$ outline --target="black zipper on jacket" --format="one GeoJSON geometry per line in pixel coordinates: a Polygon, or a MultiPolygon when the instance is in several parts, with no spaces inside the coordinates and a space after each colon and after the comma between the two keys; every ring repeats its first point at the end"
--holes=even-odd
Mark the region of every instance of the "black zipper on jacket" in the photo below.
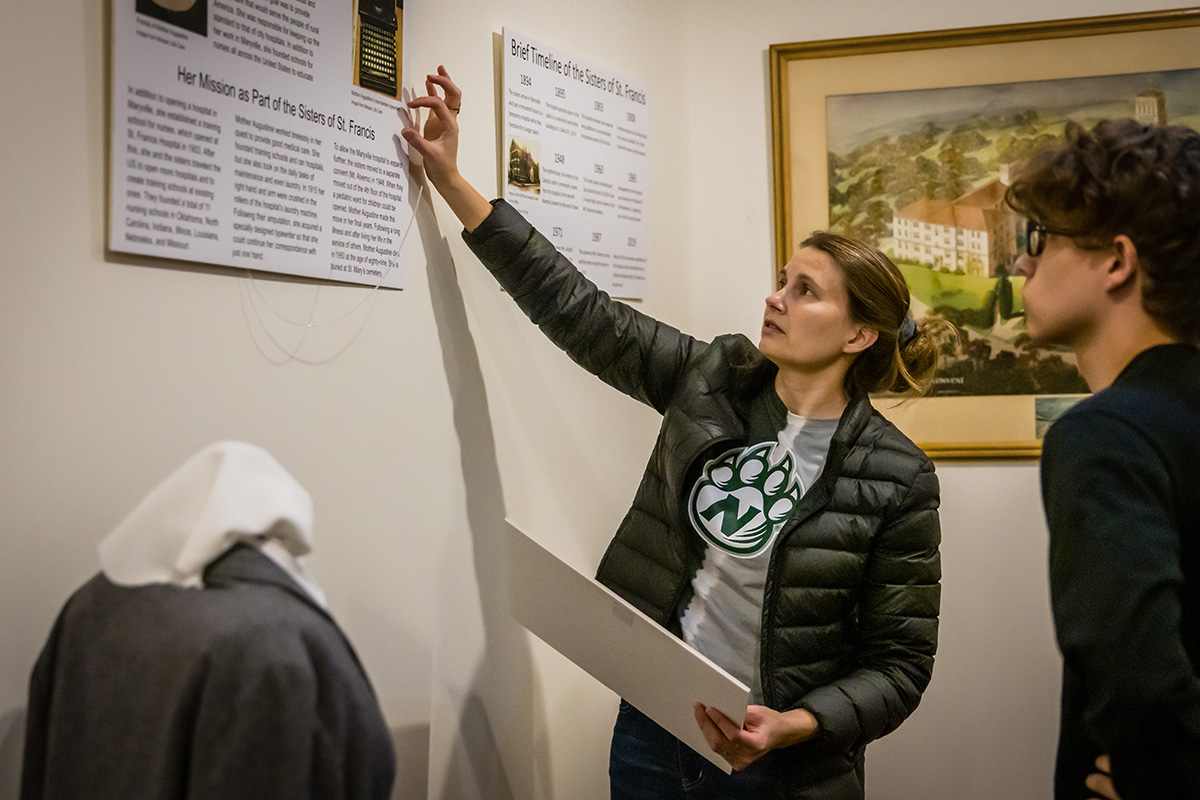
{"type": "Polygon", "coordinates": [[[821,478],[803,498],[772,547],[766,578],[764,585],[760,638],[760,657],[759,670],[764,704],[771,708],[776,708],[776,704],[772,703],[773,680],[770,676],[770,671],[766,669],[773,644],[773,638],[766,636],[767,632],[773,629],[775,612],[774,594],[777,555],[783,546],[785,540],[807,520],[822,509],[828,502],[832,494],[830,488],[831,480],[824,479],[833,474],[823,469],[821,478]]]}
{"type": "Polygon", "coordinates": [[[840,475],[850,449],[866,427],[873,409],[866,397],[851,399],[834,434],[822,473],[811,489],[801,500],[773,545],[764,586],[760,635],[759,673],[763,696],[763,703],[768,707],[779,710],[778,706],[773,695],[774,682],[771,672],[767,668],[773,646],[773,638],[766,635],[774,626],[775,609],[774,594],[777,555],[789,537],[806,521],[821,510],[831,500],[833,484],[840,475]],[[851,423],[856,429],[850,432],[851,423]],[[851,419],[860,414],[864,416],[851,419]]]}

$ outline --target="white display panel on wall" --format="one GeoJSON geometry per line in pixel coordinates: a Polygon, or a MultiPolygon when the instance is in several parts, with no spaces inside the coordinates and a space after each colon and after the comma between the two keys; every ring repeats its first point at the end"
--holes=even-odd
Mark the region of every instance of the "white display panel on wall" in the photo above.
{"type": "Polygon", "coordinates": [[[524,215],[602,289],[619,298],[642,300],[646,278],[649,231],[648,225],[649,99],[643,82],[582,61],[561,49],[549,47],[507,27],[504,32],[503,107],[503,197],[524,215]]]}
{"type": "Polygon", "coordinates": [[[404,279],[397,258],[400,240],[413,215],[407,162],[393,134],[399,127],[403,0],[326,2],[314,0],[113,0],[112,30],[111,142],[109,248],[116,251],[388,287],[401,287],[404,279]]]}

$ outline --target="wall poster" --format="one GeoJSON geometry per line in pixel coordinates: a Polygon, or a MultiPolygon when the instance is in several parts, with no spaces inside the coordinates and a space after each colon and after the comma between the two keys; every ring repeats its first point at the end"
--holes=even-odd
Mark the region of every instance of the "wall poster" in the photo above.
{"type": "Polygon", "coordinates": [[[395,136],[401,81],[403,0],[113,0],[109,247],[117,251],[371,285],[402,286],[397,258],[400,237],[412,216],[407,161],[395,136]]]}
{"type": "Polygon", "coordinates": [[[643,83],[579,60],[570,54],[508,29],[504,30],[502,195],[601,288],[616,298],[643,299],[648,249],[648,202],[649,100],[643,83]]]}

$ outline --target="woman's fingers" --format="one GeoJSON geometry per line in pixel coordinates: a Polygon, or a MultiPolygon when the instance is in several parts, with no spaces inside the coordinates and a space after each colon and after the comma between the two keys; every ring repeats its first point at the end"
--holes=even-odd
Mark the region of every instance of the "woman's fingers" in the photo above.
{"type": "Polygon", "coordinates": [[[425,81],[426,95],[415,97],[407,103],[409,108],[427,108],[431,113],[424,126],[424,136],[426,140],[431,141],[438,139],[445,133],[457,130],[457,123],[454,117],[459,111],[461,107],[462,92],[452,80],[444,66],[439,65],[437,73],[426,75],[425,81]]]}
{"type": "Polygon", "coordinates": [[[694,706],[694,716],[706,740],[714,751],[722,755],[727,755],[731,742],[723,729],[712,717],[713,710],[697,702],[694,706]]]}
{"type": "Polygon", "coordinates": [[[1102,773],[1093,773],[1086,778],[1085,785],[1089,790],[1105,800],[1119,800],[1119,796],[1109,775],[1102,773]]]}
{"type": "Polygon", "coordinates": [[[714,752],[724,756],[728,743],[720,730],[708,716],[706,707],[697,702],[694,706],[694,716],[703,736],[714,752]]]}
{"type": "Polygon", "coordinates": [[[1086,777],[1085,784],[1087,788],[1105,800],[1120,800],[1111,777],[1111,763],[1109,755],[1100,755],[1094,763],[1098,771],[1086,777]]]}
{"type": "Polygon", "coordinates": [[[415,150],[424,158],[429,155],[428,143],[420,133],[414,128],[405,127],[401,131],[402,138],[415,150]]]}
{"type": "Polygon", "coordinates": [[[445,95],[446,102],[451,108],[455,108],[459,107],[463,93],[451,79],[447,71],[443,66],[439,66],[437,74],[427,76],[426,81],[427,89],[434,85],[440,88],[445,95]]]}
{"type": "Polygon", "coordinates": [[[438,107],[445,108],[445,101],[441,98],[435,95],[417,96],[407,102],[408,108],[427,108],[436,113],[438,107]]]}
{"type": "Polygon", "coordinates": [[[728,739],[732,740],[738,737],[741,731],[741,727],[737,725],[719,710],[714,707],[706,707],[706,713],[708,717],[720,730],[723,735],[728,739]]]}
{"type": "Polygon", "coordinates": [[[454,177],[457,171],[457,153],[459,126],[456,119],[457,107],[461,102],[461,93],[451,80],[443,67],[439,67],[438,73],[426,76],[426,95],[414,97],[406,103],[406,107],[413,112],[411,121],[407,121],[401,132],[402,138],[410,145],[411,151],[421,156],[426,174],[433,185],[441,191],[454,177]],[[423,123],[418,119],[417,112],[424,109],[427,113],[423,123]]]}
{"type": "MultiPolygon", "coordinates": [[[[436,96],[426,96],[424,97],[415,97],[407,103],[409,108],[426,108],[435,116],[445,129],[450,129],[456,126],[455,115],[447,106],[444,100],[436,96]]],[[[431,133],[428,127],[430,121],[427,120],[426,127],[427,132],[438,136],[444,131],[440,129],[431,133]]]]}

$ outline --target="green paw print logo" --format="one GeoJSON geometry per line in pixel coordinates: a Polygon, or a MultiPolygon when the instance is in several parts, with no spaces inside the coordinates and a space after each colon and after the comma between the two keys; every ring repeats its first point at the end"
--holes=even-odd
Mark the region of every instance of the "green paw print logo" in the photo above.
{"type": "Polygon", "coordinates": [[[692,490],[688,504],[688,512],[693,526],[706,541],[737,557],[749,558],[765,550],[795,507],[803,491],[792,454],[787,452],[779,463],[771,463],[772,441],[745,448],[732,450],[709,462],[692,490]]]}

